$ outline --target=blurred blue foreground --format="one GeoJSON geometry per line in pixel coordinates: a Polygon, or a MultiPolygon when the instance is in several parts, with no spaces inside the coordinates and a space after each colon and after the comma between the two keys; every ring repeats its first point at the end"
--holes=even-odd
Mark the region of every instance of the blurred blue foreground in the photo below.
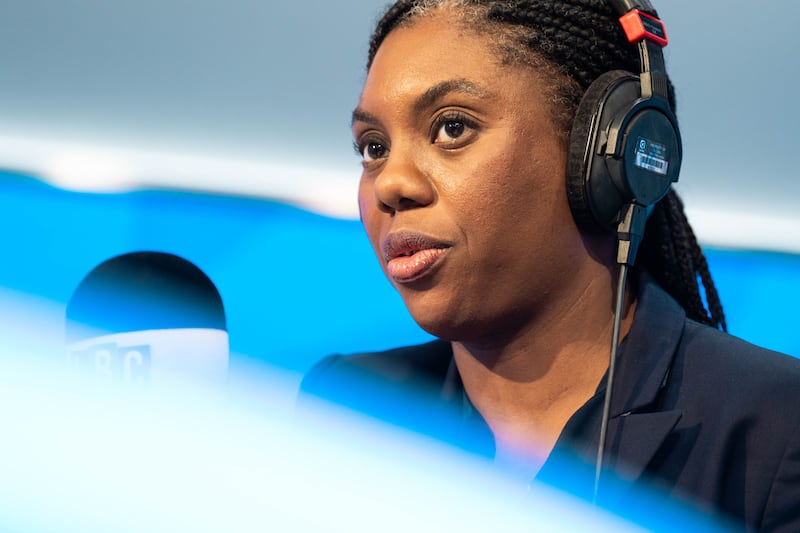
{"type": "MultiPolygon", "coordinates": [[[[321,404],[307,406],[302,415],[275,408],[288,383],[280,372],[253,369],[249,381],[231,389],[177,379],[157,389],[128,389],[64,373],[62,368],[21,349],[1,353],[0,410],[5,434],[0,442],[0,528],[4,531],[49,532],[271,531],[292,532],[542,531],[563,532],[585,531],[632,532],[645,529],[547,486],[514,482],[484,462],[437,442],[321,404]],[[247,387],[259,388],[256,396],[247,387]]],[[[635,513],[658,518],[656,530],[724,531],[721,526],[672,506],[662,507],[655,497],[635,513]]]]}
{"type": "MultiPolygon", "coordinates": [[[[295,390],[302,374],[323,355],[385,348],[427,340],[382,275],[357,221],[332,219],[278,202],[154,190],[112,196],[61,191],[23,175],[0,174],[0,218],[3,242],[0,280],[0,413],[5,424],[0,446],[0,530],[20,531],[637,531],[637,527],[552,489],[508,480],[484,463],[442,444],[321,404],[299,422],[294,411],[295,390]],[[230,347],[228,383],[212,385],[176,379],[154,389],[125,388],[67,373],[64,364],[64,310],[74,290],[89,271],[110,257],[137,250],[163,251],[186,258],[201,268],[217,286],[225,306],[230,347]]],[[[739,250],[708,250],[708,257],[725,307],[731,332],[752,342],[797,356],[800,352],[800,335],[791,322],[793,303],[800,298],[800,256],[739,250]]],[[[682,513],[651,510],[665,530],[717,531],[716,526],[682,513]]]]}

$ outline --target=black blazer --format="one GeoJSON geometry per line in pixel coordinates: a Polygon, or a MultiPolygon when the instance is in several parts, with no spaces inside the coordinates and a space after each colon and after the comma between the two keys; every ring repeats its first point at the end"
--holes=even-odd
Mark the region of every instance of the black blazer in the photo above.
{"type": "MultiPolygon", "coordinates": [[[[604,505],[641,522],[656,524],[641,505],[644,486],[654,486],[676,500],[689,501],[698,508],[729,517],[750,530],[800,532],[800,360],[756,347],[742,340],[687,319],[682,308],[654,282],[645,278],[640,285],[639,299],[633,325],[622,344],[618,357],[609,424],[606,464],[613,473],[600,488],[604,505]]],[[[326,357],[304,377],[301,390],[443,439],[490,457],[494,451],[493,437],[463,391],[448,342],[436,342],[377,353],[326,357]]],[[[567,489],[583,496],[591,494],[605,380],[601,380],[596,395],[572,416],[537,479],[558,484],[565,457],[581,459],[586,467],[574,469],[567,489]]]]}

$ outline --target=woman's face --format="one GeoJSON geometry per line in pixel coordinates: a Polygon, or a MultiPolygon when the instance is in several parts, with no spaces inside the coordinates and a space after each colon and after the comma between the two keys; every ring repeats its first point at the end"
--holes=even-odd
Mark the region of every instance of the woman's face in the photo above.
{"type": "Polygon", "coordinates": [[[414,319],[431,334],[452,340],[468,340],[511,334],[552,307],[572,289],[588,256],[569,211],[564,183],[565,149],[550,118],[544,87],[533,69],[501,64],[488,38],[462,27],[446,9],[392,31],[381,46],[373,62],[353,118],[353,135],[364,160],[359,192],[361,218],[384,272],[400,293],[414,319]]]}

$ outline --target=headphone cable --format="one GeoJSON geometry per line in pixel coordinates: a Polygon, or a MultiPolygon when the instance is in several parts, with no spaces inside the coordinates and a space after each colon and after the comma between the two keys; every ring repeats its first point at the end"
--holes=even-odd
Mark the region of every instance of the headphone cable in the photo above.
{"type": "Polygon", "coordinates": [[[601,473],[603,466],[608,423],[610,415],[611,394],[614,380],[615,363],[619,348],[619,340],[626,282],[628,268],[628,264],[620,264],[619,269],[619,277],[616,297],[613,330],[609,364],[607,373],[605,397],[602,414],[599,441],[597,453],[593,495],[593,503],[597,503],[601,473]]]}
{"type": "Polygon", "coordinates": [[[643,236],[645,224],[647,219],[647,208],[631,201],[624,209],[624,215],[617,228],[618,242],[617,262],[619,266],[619,271],[616,295],[612,338],[610,350],[609,363],[606,380],[606,389],[602,414],[596,464],[592,502],[596,504],[599,493],[601,474],[603,468],[614,378],[615,364],[619,349],[619,341],[623,311],[627,278],[629,267],[633,266],[638,248],[643,236]]]}

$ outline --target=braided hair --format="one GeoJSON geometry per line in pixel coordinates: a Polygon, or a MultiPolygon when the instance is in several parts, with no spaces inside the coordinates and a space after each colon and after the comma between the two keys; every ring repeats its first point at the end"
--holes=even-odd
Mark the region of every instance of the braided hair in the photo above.
{"type": "MultiPolygon", "coordinates": [[[[606,0],[398,0],[386,10],[377,24],[370,40],[367,64],[368,71],[381,44],[392,30],[445,7],[453,8],[465,27],[489,37],[498,50],[498,57],[504,64],[527,65],[542,71],[550,86],[548,96],[553,120],[560,137],[566,141],[582,95],[595,79],[606,71],[619,69],[636,73],[640,71],[639,58],[636,48],[630,45],[606,0]]],[[[689,318],[726,331],[724,312],[704,255],[686,217],[681,200],[672,188],[666,196],[655,205],[646,227],[645,236],[640,246],[638,267],[647,270],[654,278],[685,310],[689,318]]],[[[669,82],[669,100],[674,112],[675,98],[673,86],[669,82]]]]}

